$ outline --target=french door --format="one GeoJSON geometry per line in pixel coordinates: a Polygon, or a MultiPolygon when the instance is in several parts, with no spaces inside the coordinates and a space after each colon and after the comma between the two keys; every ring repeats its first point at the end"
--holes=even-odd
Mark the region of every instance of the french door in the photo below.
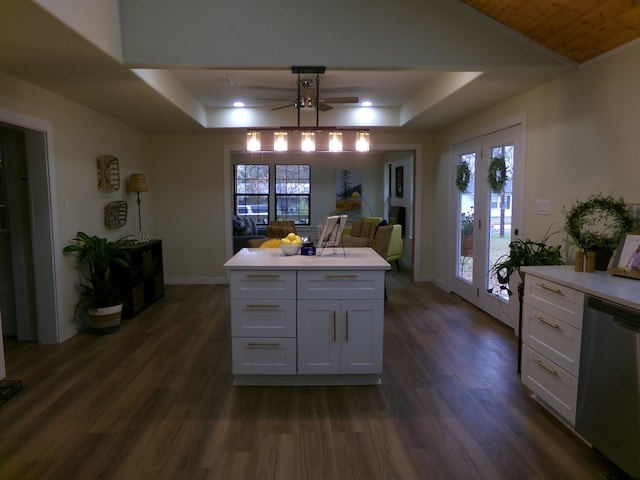
{"type": "Polygon", "coordinates": [[[523,179],[524,169],[523,126],[519,124],[454,146],[452,158],[453,185],[468,183],[465,191],[454,186],[452,204],[456,206],[452,223],[455,227],[453,258],[454,272],[451,289],[463,298],[501,321],[517,330],[519,305],[517,294],[517,278],[511,288],[513,295],[500,287],[491,269],[496,260],[508,252],[509,243],[521,228],[523,217],[523,179]],[[493,179],[503,180],[504,188],[501,192],[492,192],[488,180],[490,167],[497,165],[503,160],[506,167],[506,176],[493,175],[493,179]]]}

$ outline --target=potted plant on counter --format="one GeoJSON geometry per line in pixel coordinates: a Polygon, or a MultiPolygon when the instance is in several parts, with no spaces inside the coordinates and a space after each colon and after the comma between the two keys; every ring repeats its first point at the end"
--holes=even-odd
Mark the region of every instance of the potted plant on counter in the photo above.
{"type": "Polygon", "coordinates": [[[611,256],[618,246],[623,235],[632,229],[634,222],[633,214],[621,197],[617,199],[611,196],[600,195],[591,195],[586,201],[577,202],[568,210],[563,210],[566,215],[565,224],[565,230],[575,243],[577,247],[585,252],[595,251],[595,270],[606,270],[611,256]]]}
{"type": "Polygon", "coordinates": [[[120,289],[112,280],[111,269],[115,264],[126,268],[129,264],[127,250],[123,248],[135,242],[128,236],[115,241],[110,241],[105,238],[89,235],[83,232],[78,232],[72,243],[63,249],[63,253],[76,255],[78,269],[83,273],[85,282],[81,283],[80,299],[76,305],[76,314],[81,311],[86,311],[89,318],[89,328],[93,333],[102,334],[113,333],[119,329],[123,304],[120,289]]]}

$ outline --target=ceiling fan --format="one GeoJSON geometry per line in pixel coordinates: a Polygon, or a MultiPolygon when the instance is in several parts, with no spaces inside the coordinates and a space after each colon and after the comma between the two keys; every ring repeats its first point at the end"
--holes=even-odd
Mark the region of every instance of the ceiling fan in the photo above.
{"type": "Polygon", "coordinates": [[[344,103],[359,103],[359,98],[354,96],[336,97],[332,97],[324,98],[320,97],[320,74],[325,73],[325,67],[299,67],[293,66],[291,72],[298,75],[297,90],[298,93],[296,99],[258,98],[258,100],[270,100],[287,102],[286,104],[275,107],[271,109],[272,111],[292,107],[296,108],[299,114],[301,109],[311,108],[317,111],[328,111],[334,108],[331,104],[344,103]],[[315,84],[313,79],[309,78],[302,78],[302,74],[312,74],[316,73],[315,84]]]}

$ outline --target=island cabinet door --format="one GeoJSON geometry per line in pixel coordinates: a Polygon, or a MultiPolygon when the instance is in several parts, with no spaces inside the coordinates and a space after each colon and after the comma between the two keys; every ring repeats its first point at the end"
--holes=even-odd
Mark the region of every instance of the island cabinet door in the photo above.
{"type": "Polygon", "coordinates": [[[340,300],[298,300],[297,326],[298,354],[298,374],[336,374],[340,373],[341,314],[340,309],[340,300]]]}
{"type": "Polygon", "coordinates": [[[375,374],[382,373],[383,343],[383,319],[384,300],[341,300],[342,331],[341,356],[341,374],[375,374]]]}

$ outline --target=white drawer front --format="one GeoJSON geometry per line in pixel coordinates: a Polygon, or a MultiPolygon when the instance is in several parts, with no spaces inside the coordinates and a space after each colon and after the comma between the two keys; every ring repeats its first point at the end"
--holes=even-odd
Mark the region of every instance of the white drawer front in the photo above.
{"type": "Polygon", "coordinates": [[[584,305],[584,294],[568,287],[533,276],[527,275],[525,279],[525,297],[524,302],[537,308],[537,309],[578,328],[582,330],[582,321],[584,305]]]}
{"type": "Polygon", "coordinates": [[[572,426],[575,422],[575,412],[577,401],[577,390],[578,382],[576,377],[570,374],[546,358],[524,344],[522,354],[522,369],[521,376],[522,382],[532,390],[539,398],[543,400],[559,414],[569,421],[572,426]]]}
{"type": "Polygon", "coordinates": [[[231,299],[249,298],[254,299],[296,299],[296,271],[238,271],[231,271],[230,279],[231,281],[231,299]]]}
{"type": "Polygon", "coordinates": [[[371,299],[384,297],[384,271],[298,271],[298,299],[371,299]]]}
{"type": "Polygon", "coordinates": [[[232,338],[232,369],[234,374],[296,375],[296,338],[232,338]]]}
{"type": "Polygon", "coordinates": [[[577,377],[579,372],[580,349],[581,343],[581,331],[574,327],[525,303],[523,310],[523,342],[539,352],[570,373],[577,377]]]}
{"type": "Polygon", "coordinates": [[[281,299],[267,300],[236,300],[231,301],[232,336],[237,337],[296,337],[296,300],[281,299]]]}

